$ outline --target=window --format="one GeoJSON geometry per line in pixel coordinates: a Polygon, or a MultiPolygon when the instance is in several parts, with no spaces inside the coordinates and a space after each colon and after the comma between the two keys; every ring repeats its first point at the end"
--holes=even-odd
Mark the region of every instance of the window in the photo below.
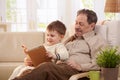
{"type": "Polygon", "coordinates": [[[26,0],[7,0],[7,4],[6,15],[6,22],[10,22],[11,24],[11,31],[27,31],[27,26],[26,28],[27,24],[27,20],[26,5],[26,0]]]}
{"type": "Polygon", "coordinates": [[[58,18],[57,13],[57,0],[37,0],[37,25],[39,30],[45,30],[46,25],[52,21],[57,19],[58,18]]]}
{"type": "Polygon", "coordinates": [[[6,22],[10,22],[11,24],[11,31],[15,32],[16,31],[29,31],[33,30],[37,31],[36,30],[40,31],[40,30],[44,31],[47,24],[52,21],[57,19],[57,0],[7,0],[6,2],[7,6],[6,13],[6,22]]]}
{"type": "Polygon", "coordinates": [[[94,8],[94,0],[82,0],[82,1],[84,8],[91,9],[93,10],[94,8]]]}
{"type": "MultiPolygon", "coordinates": [[[[98,18],[98,22],[99,21],[107,19],[112,19],[109,17],[114,17],[114,14],[108,13],[104,13],[104,8],[105,0],[68,0],[70,1],[66,0],[6,0],[6,22],[10,22],[11,24],[11,31],[44,31],[47,25],[48,24],[52,21],[57,19],[62,21],[63,22],[64,22],[67,27],[71,26],[75,20],[76,14],[76,12],[80,9],[81,9],[85,8],[94,10],[97,14],[98,18]],[[104,6],[99,6],[99,5],[103,5],[104,6]]],[[[4,15],[2,15],[3,20],[5,19],[4,15]]],[[[0,2],[3,1],[5,0],[0,0],[0,2]]]]}

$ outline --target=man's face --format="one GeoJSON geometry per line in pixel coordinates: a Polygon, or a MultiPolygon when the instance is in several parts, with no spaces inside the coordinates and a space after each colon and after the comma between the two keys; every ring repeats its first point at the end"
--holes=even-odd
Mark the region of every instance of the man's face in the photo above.
{"type": "Polygon", "coordinates": [[[76,17],[75,28],[75,32],[76,36],[82,36],[83,34],[93,30],[95,24],[93,23],[89,24],[87,21],[87,16],[84,14],[80,14],[76,17]]]}

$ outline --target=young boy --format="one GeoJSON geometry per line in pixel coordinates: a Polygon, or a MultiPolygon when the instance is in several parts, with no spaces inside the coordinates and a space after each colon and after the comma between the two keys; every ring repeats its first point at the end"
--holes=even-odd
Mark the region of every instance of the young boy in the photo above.
{"type": "MultiPolygon", "coordinates": [[[[56,62],[58,60],[67,60],[69,56],[69,55],[66,48],[65,47],[63,43],[61,43],[61,42],[64,37],[66,32],[66,28],[64,24],[61,22],[57,20],[58,21],[54,21],[47,26],[46,33],[46,42],[42,45],[46,48],[47,52],[47,56],[50,58],[52,58],[52,62],[56,62]]],[[[31,59],[28,57],[27,56],[24,60],[25,65],[21,67],[22,66],[19,66],[15,69],[13,73],[10,77],[9,80],[13,79],[15,77],[21,76],[26,74],[28,73],[33,69],[34,69],[31,59]]],[[[24,51],[27,55],[27,48],[23,46],[24,50],[24,51]]]]}

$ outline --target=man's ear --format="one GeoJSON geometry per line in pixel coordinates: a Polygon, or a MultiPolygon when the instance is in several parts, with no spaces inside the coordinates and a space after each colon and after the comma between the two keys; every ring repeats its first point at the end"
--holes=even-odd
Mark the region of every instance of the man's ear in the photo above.
{"type": "Polygon", "coordinates": [[[91,23],[91,25],[92,31],[94,29],[96,24],[95,23],[91,23]]]}

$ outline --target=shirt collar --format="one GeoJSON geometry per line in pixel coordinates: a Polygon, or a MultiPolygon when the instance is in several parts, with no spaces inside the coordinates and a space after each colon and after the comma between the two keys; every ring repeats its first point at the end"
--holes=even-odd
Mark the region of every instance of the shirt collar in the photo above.
{"type": "Polygon", "coordinates": [[[85,33],[84,35],[83,33],[83,38],[86,39],[91,37],[95,35],[95,32],[93,31],[92,31],[85,33]]]}
{"type": "Polygon", "coordinates": [[[93,31],[89,31],[91,32],[88,32],[84,34],[82,35],[84,36],[77,37],[75,34],[74,37],[76,39],[86,39],[95,35],[95,32],[93,31]]]}

